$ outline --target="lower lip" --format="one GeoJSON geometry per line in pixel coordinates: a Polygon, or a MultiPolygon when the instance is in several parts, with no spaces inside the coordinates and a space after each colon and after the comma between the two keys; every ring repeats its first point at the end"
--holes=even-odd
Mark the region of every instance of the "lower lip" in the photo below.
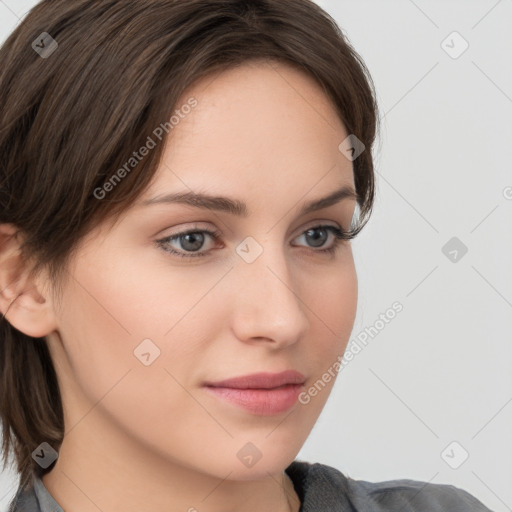
{"type": "Polygon", "coordinates": [[[298,397],[304,386],[301,384],[290,384],[278,388],[268,389],[249,389],[227,388],[207,386],[204,388],[218,397],[258,415],[272,415],[281,413],[291,408],[297,401],[298,397]]]}

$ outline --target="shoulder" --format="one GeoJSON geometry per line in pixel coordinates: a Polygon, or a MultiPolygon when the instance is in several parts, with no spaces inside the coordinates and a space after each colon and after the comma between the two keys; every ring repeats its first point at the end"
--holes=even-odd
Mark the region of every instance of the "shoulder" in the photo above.
{"type": "Polygon", "coordinates": [[[318,463],[313,464],[301,461],[294,461],[286,470],[293,481],[299,485],[297,492],[303,502],[303,512],[313,511],[320,503],[328,506],[323,510],[338,511],[352,510],[356,512],[388,512],[400,510],[411,512],[443,512],[447,510],[451,512],[492,512],[469,493],[452,485],[436,484],[406,479],[394,480],[379,482],[370,482],[362,480],[356,480],[346,476],[336,468],[318,463]]]}
{"type": "Polygon", "coordinates": [[[8,508],[8,512],[41,512],[41,510],[33,484],[33,480],[31,480],[19,487],[14,497],[11,501],[8,508]]]}
{"type": "Polygon", "coordinates": [[[435,484],[407,479],[393,480],[375,483],[348,479],[349,483],[355,494],[375,504],[375,511],[381,511],[394,510],[398,507],[405,507],[406,510],[436,512],[442,512],[448,510],[452,512],[492,512],[467,491],[451,485],[443,484],[435,484]]]}

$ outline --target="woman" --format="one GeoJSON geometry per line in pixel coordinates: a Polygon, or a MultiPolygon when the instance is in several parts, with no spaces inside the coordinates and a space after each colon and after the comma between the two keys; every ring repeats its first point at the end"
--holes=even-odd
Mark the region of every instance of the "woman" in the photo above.
{"type": "Polygon", "coordinates": [[[379,483],[356,481],[329,466],[294,460],[328,399],[355,319],[358,282],[350,243],[369,219],[374,197],[372,150],[378,119],[373,84],[365,66],[332,19],[310,0],[54,0],[39,3],[1,48],[0,101],[0,147],[2,151],[0,202],[1,409],[5,457],[12,446],[21,482],[10,511],[236,511],[296,511],[489,510],[467,493],[454,487],[404,480],[379,483]]]}

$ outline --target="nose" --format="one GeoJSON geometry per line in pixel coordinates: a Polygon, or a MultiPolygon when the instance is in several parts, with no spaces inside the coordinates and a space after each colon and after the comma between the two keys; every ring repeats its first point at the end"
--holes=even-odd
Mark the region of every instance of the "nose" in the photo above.
{"type": "Polygon", "coordinates": [[[238,291],[233,295],[232,310],[232,327],[237,338],[245,342],[266,341],[274,348],[283,348],[300,340],[309,328],[307,298],[300,295],[305,293],[304,285],[307,281],[307,276],[293,275],[293,267],[290,271],[291,262],[287,262],[284,249],[276,241],[265,244],[262,252],[251,264],[240,258],[236,261],[232,276],[238,291]]]}

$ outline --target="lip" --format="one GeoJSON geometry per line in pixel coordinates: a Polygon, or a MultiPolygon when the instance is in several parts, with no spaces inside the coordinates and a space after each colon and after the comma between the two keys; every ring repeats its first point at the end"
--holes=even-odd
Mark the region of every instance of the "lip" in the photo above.
{"type": "Polygon", "coordinates": [[[288,370],[278,373],[261,372],[214,382],[205,382],[204,385],[210,387],[234,388],[239,389],[270,389],[289,384],[303,384],[306,379],[300,372],[293,370],[288,370]]]}
{"type": "Polygon", "coordinates": [[[277,374],[265,372],[204,384],[205,391],[219,398],[255,414],[266,416],[282,413],[292,407],[297,401],[299,395],[304,388],[305,377],[299,372],[292,370],[288,370],[277,374]]]}

